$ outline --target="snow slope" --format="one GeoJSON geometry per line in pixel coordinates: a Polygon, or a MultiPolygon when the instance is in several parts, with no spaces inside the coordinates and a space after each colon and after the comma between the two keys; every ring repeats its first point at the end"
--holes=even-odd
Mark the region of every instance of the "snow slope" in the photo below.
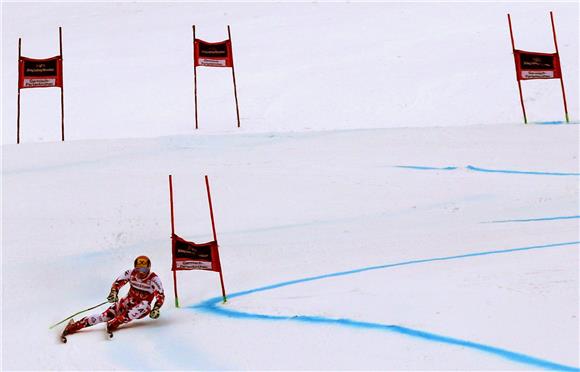
{"type": "MultiPolygon", "coordinates": [[[[3,3],[2,216],[2,370],[186,369],[527,370],[579,368],[578,286],[579,206],[578,125],[521,125],[505,15],[510,10],[517,30],[533,30],[523,19],[549,29],[548,8],[555,11],[572,117],[578,118],[578,4],[375,4],[25,4],[3,3]],[[139,253],[149,255],[167,290],[167,301],[158,320],[139,320],[120,330],[113,342],[105,338],[102,325],[82,331],[63,346],[49,326],[70,314],[103,301],[115,276],[125,270],[139,253]],[[64,26],[68,141],[58,143],[58,113],[47,103],[50,90],[26,91],[27,116],[23,117],[23,144],[13,145],[14,98],[7,93],[15,84],[13,45],[22,34],[26,50],[40,50],[59,24],[64,26]],[[210,177],[228,303],[221,305],[218,274],[198,271],[178,273],[181,309],[173,307],[167,174],[174,174],[177,234],[195,242],[212,239],[203,175],[210,177]],[[203,69],[202,130],[192,134],[190,46],[189,31],[193,21],[210,39],[219,40],[223,24],[232,24],[243,128],[235,131],[228,71],[203,69]],[[418,61],[429,50],[437,75],[418,61]],[[488,59],[473,58],[476,45],[489,51],[488,59]],[[358,53],[344,53],[345,44],[358,48],[358,53]],[[210,77],[223,83],[210,90],[210,77]],[[39,20],[38,25],[23,21],[28,17],[39,20]]],[[[526,84],[531,117],[554,121],[562,116],[557,84],[526,84]]],[[[550,39],[530,35],[521,49],[550,48],[550,39]]]]}
{"type": "Polygon", "coordinates": [[[219,294],[219,281],[215,273],[197,272],[179,273],[182,310],[172,305],[169,238],[168,172],[175,176],[177,233],[191,240],[202,241],[212,239],[202,175],[210,174],[226,284],[229,294],[313,276],[390,264],[516,248],[546,246],[538,249],[386,268],[307,282],[232,298],[222,309],[274,316],[309,316],[398,326],[482,344],[569,366],[578,366],[578,174],[577,126],[530,126],[513,125],[423,129],[396,129],[278,134],[180,136],[148,140],[91,141],[5,146],[3,177],[3,269],[4,369],[101,369],[214,369],[531,369],[538,364],[520,363],[466,348],[390,332],[337,324],[307,324],[257,317],[217,316],[216,309],[196,306],[219,294]],[[82,332],[63,347],[47,326],[69,314],[103,300],[113,277],[126,268],[137,254],[149,254],[169,293],[160,321],[140,321],[120,332],[113,343],[105,340],[101,326],[82,332]],[[574,175],[492,173],[467,170],[468,164],[490,169],[570,173],[574,175]],[[420,170],[395,167],[401,165],[458,166],[456,170],[420,170]],[[555,147],[562,150],[548,156],[537,149],[555,147]],[[23,358],[31,347],[37,351],[35,358],[23,358]],[[86,362],[88,353],[100,355],[86,362]]]}

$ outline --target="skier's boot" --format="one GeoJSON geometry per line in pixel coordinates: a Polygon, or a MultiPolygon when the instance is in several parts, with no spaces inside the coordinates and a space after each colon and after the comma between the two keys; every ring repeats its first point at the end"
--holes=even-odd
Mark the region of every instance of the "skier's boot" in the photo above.
{"type": "Polygon", "coordinates": [[[118,316],[114,318],[107,322],[107,332],[111,335],[113,331],[115,331],[123,322],[124,324],[125,316],[121,314],[121,315],[118,316]]]}
{"type": "Polygon", "coordinates": [[[87,318],[82,318],[82,319],[76,322],[72,319],[69,322],[65,328],[62,334],[64,336],[77,332],[77,331],[88,326],[86,319],[87,318]]]}

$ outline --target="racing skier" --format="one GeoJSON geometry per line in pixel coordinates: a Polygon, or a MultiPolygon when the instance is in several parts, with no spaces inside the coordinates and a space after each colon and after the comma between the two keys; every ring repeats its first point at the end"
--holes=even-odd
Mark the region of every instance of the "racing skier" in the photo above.
{"type": "Polygon", "coordinates": [[[160,314],[159,310],[163,304],[164,300],[164,292],[160,278],[153,272],[151,272],[151,260],[146,256],[138,256],[134,262],[134,269],[128,269],[117,278],[112,285],[107,301],[114,304],[102,313],[85,317],[75,322],[71,319],[62,334],[63,341],[66,342],[66,336],[87,327],[103,322],[107,322],[107,331],[112,338],[112,332],[118,328],[121,324],[130,322],[135,319],[140,319],[144,317],[148,314],[153,319],[157,319],[160,314]],[[119,300],[118,295],[119,289],[123,287],[128,281],[131,285],[127,295],[119,300]],[[152,300],[155,299],[155,304],[151,307],[152,300]]]}

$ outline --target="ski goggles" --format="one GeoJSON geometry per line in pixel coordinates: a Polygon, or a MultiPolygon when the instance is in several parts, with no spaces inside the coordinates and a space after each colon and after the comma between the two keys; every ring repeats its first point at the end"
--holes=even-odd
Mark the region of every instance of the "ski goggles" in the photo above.
{"type": "Polygon", "coordinates": [[[146,267],[138,267],[134,269],[138,272],[138,273],[145,274],[149,273],[150,269],[146,267]]]}

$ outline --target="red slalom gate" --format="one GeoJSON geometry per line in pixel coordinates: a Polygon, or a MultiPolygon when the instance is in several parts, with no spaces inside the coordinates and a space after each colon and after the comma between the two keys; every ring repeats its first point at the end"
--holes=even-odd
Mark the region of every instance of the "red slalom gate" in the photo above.
{"type": "Polygon", "coordinates": [[[205,176],[205,180],[213,234],[213,240],[205,243],[195,243],[184,239],[175,234],[174,204],[173,191],[173,180],[172,175],[169,175],[170,206],[171,220],[172,258],[172,267],[174,283],[175,306],[179,307],[177,284],[177,276],[176,272],[182,270],[204,270],[218,272],[219,274],[223,300],[224,304],[227,301],[219,252],[219,247],[215,225],[208,176],[205,176]]]}
{"type": "Polygon", "coordinates": [[[559,54],[555,28],[553,14],[554,13],[550,12],[551,23],[555,48],[555,53],[530,52],[516,49],[515,45],[510,14],[507,14],[515,66],[521,105],[525,124],[528,122],[523,97],[521,81],[524,80],[549,79],[560,79],[562,92],[564,109],[566,122],[569,123],[569,117],[563,79],[559,54]]]}
{"type": "Polygon", "coordinates": [[[35,59],[22,56],[21,49],[22,41],[19,37],[18,50],[18,66],[18,84],[17,107],[17,144],[20,144],[20,103],[21,89],[44,88],[56,87],[61,89],[61,140],[64,141],[64,95],[63,72],[62,33],[62,28],[59,26],[59,55],[53,57],[42,59],[35,59]]]}
{"type": "Polygon", "coordinates": [[[192,27],[193,38],[194,76],[194,95],[195,117],[195,129],[198,129],[198,112],[197,89],[197,67],[207,67],[232,68],[232,74],[237,120],[237,127],[240,128],[240,119],[235,72],[233,57],[233,53],[230,26],[227,26],[228,32],[228,39],[220,42],[207,42],[196,38],[196,29],[194,24],[192,27]]]}

